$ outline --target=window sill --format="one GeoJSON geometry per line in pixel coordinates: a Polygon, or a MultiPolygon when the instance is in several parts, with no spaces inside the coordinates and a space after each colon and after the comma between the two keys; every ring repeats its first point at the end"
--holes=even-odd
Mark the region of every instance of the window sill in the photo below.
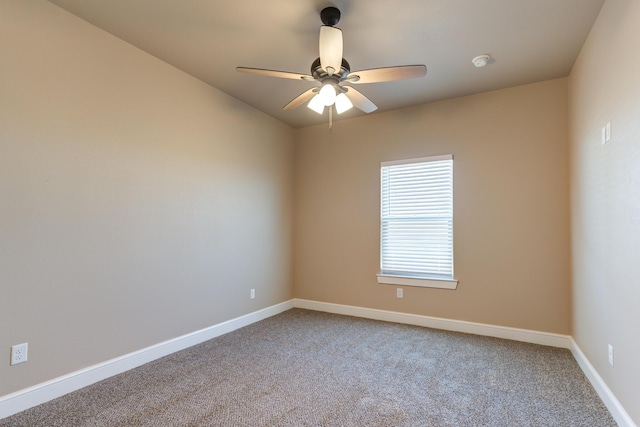
{"type": "Polygon", "coordinates": [[[408,276],[402,276],[382,274],[377,274],[377,279],[379,284],[384,284],[408,286],[433,288],[455,290],[458,284],[458,280],[453,279],[431,278],[420,278],[408,276]]]}

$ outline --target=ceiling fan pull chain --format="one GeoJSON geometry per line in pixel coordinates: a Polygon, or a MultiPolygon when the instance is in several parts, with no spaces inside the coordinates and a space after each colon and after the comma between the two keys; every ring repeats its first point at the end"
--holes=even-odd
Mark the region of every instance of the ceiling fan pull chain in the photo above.
{"type": "Polygon", "coordinates": [[[331,133],[332,129],[332,119],[333,105],[331,106],[329,106],[329,130],[331,133]]]}

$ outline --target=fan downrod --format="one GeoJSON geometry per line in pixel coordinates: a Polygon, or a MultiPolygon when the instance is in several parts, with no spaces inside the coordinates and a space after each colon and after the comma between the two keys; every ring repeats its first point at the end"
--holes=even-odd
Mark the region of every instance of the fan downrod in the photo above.
{"type": "Polygon", "coordinates": [[[340,20],[341,14],[340,10],[334,7],[325,7],[321,12],[321,20],[325,25],[334,27],[340,20]]]}

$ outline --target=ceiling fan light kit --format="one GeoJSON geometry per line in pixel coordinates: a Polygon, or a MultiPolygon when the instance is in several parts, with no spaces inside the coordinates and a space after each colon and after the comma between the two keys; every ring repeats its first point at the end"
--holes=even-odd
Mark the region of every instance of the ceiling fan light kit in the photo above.
{"type": "Polygon", "coordinates": [[[336,95],[336,91],[332,84],[324,84],[316,96],[320,98],[322,102],[325,106],[330,106],[335,103],[336,95]]]}
{"type": "Polygon", "coordinates": [[[320,29],[319,44],[319,57],[311,64],[311,75],[264,69],[243,67],[236,67],[237,71],[247,73],[272,77],[319,82],[320,86],[312,88],[299,95],[283,107],[283,109],[292,109],[306,103],[308,108],[319,114],[323,114],[325,106],[329,108],[330,129],[332,124],[332,113],[334,104],[338,115],[354,107],[366,113],[374,112],[378,107],[363,94],[351,86],[342,85],[342,83],[361,84],[384,82],[422,77],[426,75],[426,65],[414,65],[378,68],[351,72],[350,65],[343,57],[343,45],[342,30],[334,26],[340,21],[341,13],[336,7],[327,7],[322,10],[320,15],[323,25],[320,29]]]}
{"type": "Polygon", "coordinates": [[[317,95],[315,95],[309,102],[307,105],[308,108],[314,111],[319,114],[322,114],[324,110],[325,106],[321,98],[317,95]]]}
{"type": "Polygon", "coordinates": [[[352,102],[349,99],[345,94],[346,93],[341,93],[336,96],[335,103],[336,111],[339,115],[340,114],[352,108],[353,106],[352,102]]]}

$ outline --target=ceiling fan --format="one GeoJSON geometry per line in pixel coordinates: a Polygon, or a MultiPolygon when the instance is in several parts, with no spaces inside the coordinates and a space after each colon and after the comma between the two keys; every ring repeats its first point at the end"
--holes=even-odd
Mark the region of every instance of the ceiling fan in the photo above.
{"type": "Polygon", "coordinates": [[[311,64],[311,75],[282,71],[243,67],[236,67],[237,71],[246,73],[279,78],[310,81],[318,81],[320,85],[307,90],[285,105],[284,110],[296,108],[309,101],[307,106],[318,114],[322,114],[325,107],[329,107],[330,127],[332,120],[332,113],[334,104],[338,114],[355,107],[366,113],[374,112],[378,108],[373,102],[360,92],[348,84],[365,84],[392,81],[422,77],[426,75],[427,70],[425,65],[408,65],[370,69],[352,72],[349,63],[342,57],[343,51],[342,31],[334,26],[339,22],[341,15],[339,9],[332,7],[326,7],[321,12],[320,16],[323,24],[320,29],[319,42],[319,57],[311,64]]]}

